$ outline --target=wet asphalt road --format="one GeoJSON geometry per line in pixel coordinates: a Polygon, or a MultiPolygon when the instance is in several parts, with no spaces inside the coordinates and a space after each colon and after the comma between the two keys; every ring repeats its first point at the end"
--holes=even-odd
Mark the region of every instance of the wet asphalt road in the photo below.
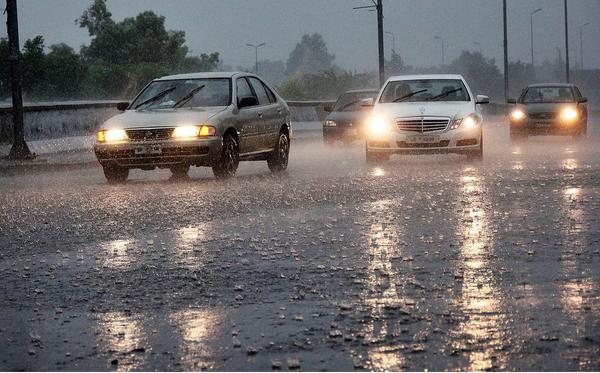
{"type": "Polygon", "coordinates": [[[460,156],[398,156],[379,168],[365,165],[363,143],[325,148],[318,139],[294,143],[288,176],[271,177],[264,163],[242,164],[236,180],[215,182],[209,169],[193,169],[187,181],[169,181],[169,171],[134,172],[128,185],[107,186],[99,168],[0,178],[0,370],[272,370],[363,370],[600,370],[600,135],[594,132],[587,141],[575,145],[569,138],[537,138],[512,146],[504,126],[490,125],[486,130],[484,162],[469,162],[460,156]]]}

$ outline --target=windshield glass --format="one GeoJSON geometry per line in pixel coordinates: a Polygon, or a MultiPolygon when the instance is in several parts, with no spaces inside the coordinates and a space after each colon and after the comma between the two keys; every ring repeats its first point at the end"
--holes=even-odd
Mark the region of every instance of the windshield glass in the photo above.
{"type": "Polygon", "coordinates": [[[387,84],[380,99],[379,103],[408,102],[441,101],[470,101],[469,95],[463,83],[460,79],[429,79],[425,80],[412,80],[392,81],[387,84]]]}
{"type": "Polygon", "coordinates": [[[361,100],[369,98],[375,99],[378,93],[379,92],[352,92],[350,93],[346,93],[340,96],[333,109],[333,111],[339,112],[342,111],[362,111],[361,100]]]}
{"type": "Polygon", "coordinates": [[[523,96],[522,101],[524,103],[563,103],[574,102],[574,98],[573,93],[570,87],[555,87],[549,86],[547,87],[529,87],[523,96]]]}
{"type": "Polygon", "coordinates": [[[194,93],[190,99],[181,103],[181,107],[204,107],[227,106],[231,104],[231,94],[230,79],[224,78],[218,78],[216,79],[192,79],[184,80],[154,81],[138,96],[131,106],[132,108],[147,109],[160,109],[171,108],[191,92],[194,93]]]}

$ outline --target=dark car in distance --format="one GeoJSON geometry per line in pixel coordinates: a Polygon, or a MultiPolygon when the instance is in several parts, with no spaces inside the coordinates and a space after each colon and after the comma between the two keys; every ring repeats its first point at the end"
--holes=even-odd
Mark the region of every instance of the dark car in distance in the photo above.
{"type": "Polygon", "coordinates": [[[337,140],[353,140],[362,137],[363,133],[362,125],[369,112],[361,104],[362,100],[367,99],[374,99],[380,91],[372,89],[365,89],[363,90],[354,90],[346,92],[340,96],[333,107],[325,106],[325,111],[329,113],[323,124],[323,139],[326,144],[332,144],[337,140]]]}
{"type": "Polygon", "coordinates": [[[509,99],[507,103],[515,105],[510,112],[509,118],[510,126],[510,140],[516,140],[526,138],[531,135],[554,135],[571,136],[576,139],[586,136],[588,115],[587,104],[587,98],[583,96],[577,86],[570,84],[547,83],[543,84],[532,84],[525,88],[518,99],[509,99]]]}

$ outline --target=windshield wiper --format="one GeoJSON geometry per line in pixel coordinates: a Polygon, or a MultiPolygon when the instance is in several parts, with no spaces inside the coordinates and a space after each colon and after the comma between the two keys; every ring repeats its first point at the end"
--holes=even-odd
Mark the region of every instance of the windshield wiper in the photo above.
{"type": "Polygon", "coordinates": [[[392,102],[399,102],[411,97],[418,94],[423,93],[428,91],[428,89],[423,89],[406,95],[395,98],[392,102]]]}
{"type": "Polygon", "coordinates": [[[198,92],[206,86],[207,85],[202,85],[193,89],[189,92],[182,98],[175,103],[175,104],[171,107],[176,108],[184,104],[188,101],[198,92]]]}
{"type": "Polygon", "coordinates": [[[169,88],[146,100],[139,104],[135,107],[136,110],[140,107],[147,104],[151,103],[163,97],[167,94],[175,90],[177,87],[174,86],[174,87],[169,88]]]}
{"type": "Polygon", "coordinates": [[[345,105],[338,109],[340,110],[337,111],[342,111],[342,110],[354,105],[362,101],[363,100],[355,100],[357,101],[353,101],[345,105]]]}
{"type": "Polygon", "coordinates": [[[456,92],[461,91],[464,89],[462,88],[456,88],[458,89],[451,90],[440,94],[436,96],[432,97],[427,100],[431,101],[434,101],[440,98],[442,98],[456,92]]]}

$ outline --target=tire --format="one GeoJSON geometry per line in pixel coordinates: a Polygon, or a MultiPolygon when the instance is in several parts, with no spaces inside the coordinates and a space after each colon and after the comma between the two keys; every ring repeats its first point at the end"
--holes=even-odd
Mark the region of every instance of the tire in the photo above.
{"type": "Polygon", "coordinates": [[[576,141],[580,141],[586,138],[587,136],[587,125],[582,125],[580,129],[576,133],[572,135],[572,139],[576,141]]]}
{"type": "Polygon", "coordinates": [[[226,179],[235,176],[235,174],[239,165],[239,146],[234,136],[230,133],[225,135],[223,142],[223,145],[220,158],[212,167],[214,175],[218,179],[226,179]]]}
{"type": "Polygon", "coordinates": [[[186,164],[180,164],[169,167],[172,174],[172,178],[177,179],[181,179],[187,177],[190,167],[190,165],[186,164]]]}
{"type": "Polygon", "coordinates": [[[290,142],[288,134],[285,132],[280,132],[278,141],[277,145],[275,149],[267,160],[268,166],[272,173],[280,173],[286,170],[288,165],[289,160],[290,142]]]}
{"type": "Polygon", "coordinates": [[[332,146],[335,144],[335,138],[331,136],[327,136],[325,134],[323,137],[323,141],[325,145],[332,146]]]}
{"type": "Polygon", "coordinates": [[[513,142],[521,141],[526,139],[529,137],[528,136],[527,132],[518,131],[510,129],[510,140],[513,142]]]}
{"type": "Polygon", "coordinates": [[[483,160],[483,134],[481,137],[479,149],[468,154],[467,155],[467,159],[470,160],[479,161],[483,160]]]}
{"type": "Polygon", "coordinates": [[[125,183],[128,177],[129,173],[129,168],[120,167],[115,165],[108,165],[103,167],[104,174],[109,184],[118,184],[125,183]]]}

